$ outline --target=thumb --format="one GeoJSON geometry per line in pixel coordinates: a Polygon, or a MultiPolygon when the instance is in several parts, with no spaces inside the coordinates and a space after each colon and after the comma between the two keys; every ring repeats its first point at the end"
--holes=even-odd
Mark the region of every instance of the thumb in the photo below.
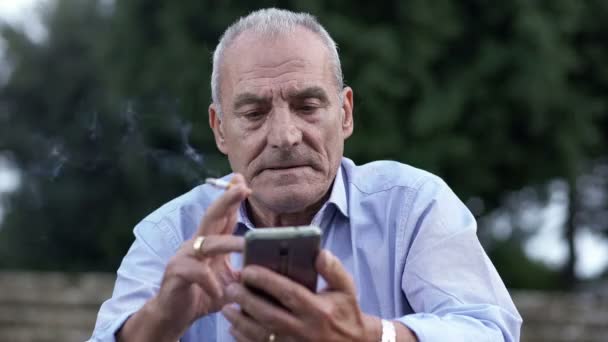
{"type": "Polygon", "coordinates": [[[318,272],[324,278],[328,285],[328,290],[335,290],[349,293],[356,296],[356,289],[352,277],[346,270],[338,259],[332,253],[325,249],[321,251],[317,257],[315,265],[318,272]]]}

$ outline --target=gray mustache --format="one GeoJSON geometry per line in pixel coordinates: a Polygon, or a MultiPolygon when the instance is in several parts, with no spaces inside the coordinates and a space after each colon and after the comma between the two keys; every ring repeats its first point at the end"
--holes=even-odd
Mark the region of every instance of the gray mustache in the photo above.
{"type": "Polygon", "coordinates": [[[278,151],[272,155],[268,155],[260,159],[259,163],[256,163],[256,168],[255,168],[258,172],[264,169],[275,168],[283,168],[299,166],[304,166],[302,165],[310,166],[316,168],[319,163],[317,159],[313,157],[310,153],[306,153],[290,151],[278,151]]]}

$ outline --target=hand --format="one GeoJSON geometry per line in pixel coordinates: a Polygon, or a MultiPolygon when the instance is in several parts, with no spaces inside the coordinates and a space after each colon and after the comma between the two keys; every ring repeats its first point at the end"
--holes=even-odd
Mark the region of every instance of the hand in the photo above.
{"type": "Polygon", "coordinates": [[[221,311],[232,324],[231,333],[239,341],[268,341],[271,333],[276,335],[277,341],[379,341],[381,336],[381,325],[379,319],[362,313],[357,302],[354,282],[337,258],[324,249],[316,260],[316,268],[329,285],[326,289],[317,294],[283,276],[259,266],[248,266],[242,270],[241,278],[244,284],[234,283],[229,286],[227,292],[229,300],[240,305],[242,312],[229,304],[221,311]],[[277,299],[285,308],[278,307],[251,292],[245,285],[261,289],[277,299]]]}
{"type": "Polygon", "coordinates": [[[146,304],[142,310],[128,320],[120,332],[121,336],[141,336],[142,327],[150,328],[151,324],[158,334],[153,338],[158,341],[165,340],[176,340],[198,318],[220,310],[226,303],[225,288],[231,283],[237,280],[238,274],[230,265],[229,252],[242,252],[244,245],[244,239],[232,235],[237,220],[236,215],[240,204],[251,192],[241,175],[236,174],[232,181],[233,185],[220,196],[207,210],[193,238],[185,242],[169,261],[164,274],[158,294],[146,304]],[[204,235],[205,240],[198,254],[193,247],[195,238],[204,235]],[[128,332],[131,328],[133,333],[128,332]]]}

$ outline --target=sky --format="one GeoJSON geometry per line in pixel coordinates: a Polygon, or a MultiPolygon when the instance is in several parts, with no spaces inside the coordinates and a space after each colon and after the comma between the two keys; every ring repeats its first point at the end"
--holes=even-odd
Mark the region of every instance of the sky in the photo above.
{"type": "MultiPolygon", "coordinates": [[[[557,181],[550,187],[551,191],[549,204],[541,210],[542,227],[525,243],[524,248],[527,255],[535,260],[539,260],[556,267],[562,264],[567,254],[567,245],[562,233],[562,228],[566,220],[567,206],[567,186],[562,182],[557,181]]],[[[582,226],[578,231],[575,239],[578,261],[576,267],[576,272],[579,277],[586,278],[591,278],[601,273],[608,263],[608,239],[604,236],[582,226]]]]}
{"type": "Polygon", "coordinates": [[[46,0],[0,0],[0,20],[7,22],[14,25],[19,25],[24,27],[27,34],[35,40],[41,40],[44,36],[44,28],[35,15],[37,6],[42,3],[46,2],[46,0]]]}
{"type": "Polygon", "coordinates": [[[0,2],[0,15],[3,19],[10,18],[22,18],[23,16],[22,14],[24,9],[31,8],[32,4],[38,1],[35,0],[5,0],[0,2]]]}
{"type": "MultiPolygon", "coordinates": [[[[542,214],[545,218],[543,226],[537,232],[525,245],[525,251],[532,258],[557,267],[565,260],[567,249],[565,240],[561,235],[561,228],[565,218],[566,209],[563,198],[566,195],[563,188],[557,187],[553,193],[551,202],[546,208],[542,209],[542,214]]],[[[608,239],[589,230],[582,229],[575,242],[577,246],[579,262],[577,266],[577,274],[584,278],[594,277],[608,264],[608,239]]],[[[23,27],[30,38],[36,41],[44,40],[45,32],[44,28],[37,18],[36,13],[36,7],[49,0],[0,0],[0,20],[23,27]]],[[[10,168],[6,161],[0,158],[0,198],[5,193],[13,190],[18,186],[19,180],[18,174],[10,168]]],[[[0,39],[0,68],[3,64],[1,55],[3,50],[2,42],[0,39]]],[[[0,222],[3,213],[0,206],[0,222]]]]}
{"type": "MultiPolygon", "coordinates": [[[[34,38],[42,36],[44,31],[41,24],[32,13],[34,13],[36,5],[41,1],[35,0],[0,0],[0,21],[6,22],[15,25],[23,25],[26,29],[29,35],[34,38]]],[[[0,197],[5,193],[15,190],[19,183],[19,175],[13,170],[5,159],[0,157],[0,197]]],[[[3,69],[2,55],[0,55],[0,69],[3,69]]],[[[3,45],[0,39],[0,54],[3,53],[3,45]]],[[[3,214],[2,207],[0,205],[0,221],[3,214]]]]}

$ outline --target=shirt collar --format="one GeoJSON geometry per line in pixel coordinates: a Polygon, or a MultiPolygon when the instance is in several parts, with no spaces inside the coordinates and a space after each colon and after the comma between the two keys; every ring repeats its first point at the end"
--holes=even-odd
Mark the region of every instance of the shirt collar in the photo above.
{"type": "Polygon", "coordinates": [[[348,211],[348,203],[346,191],[346,185],[343,174],[344,170],[341,164],[335,178],[334,182],[332,186],[332,191],[328,200],[327,203],[333,203],[345,217],[349,218],[348,211]]]}
{"type": "MultiPolygon", "coordinates": [[[[329,204],[333,204],[344,216],[348,218],[348,204],[346,190],[346,185],[344,181],[342,164],[340,165],[337,171],[332,187],[330,196],[326,202],[321,208],[320,210],[324,210],[329,204]]],[[[240,205],[237,217],[237,223],[241,226],[251,229],[255,228],[255,227],[248,216],[245,201],[240,205]]]]}

